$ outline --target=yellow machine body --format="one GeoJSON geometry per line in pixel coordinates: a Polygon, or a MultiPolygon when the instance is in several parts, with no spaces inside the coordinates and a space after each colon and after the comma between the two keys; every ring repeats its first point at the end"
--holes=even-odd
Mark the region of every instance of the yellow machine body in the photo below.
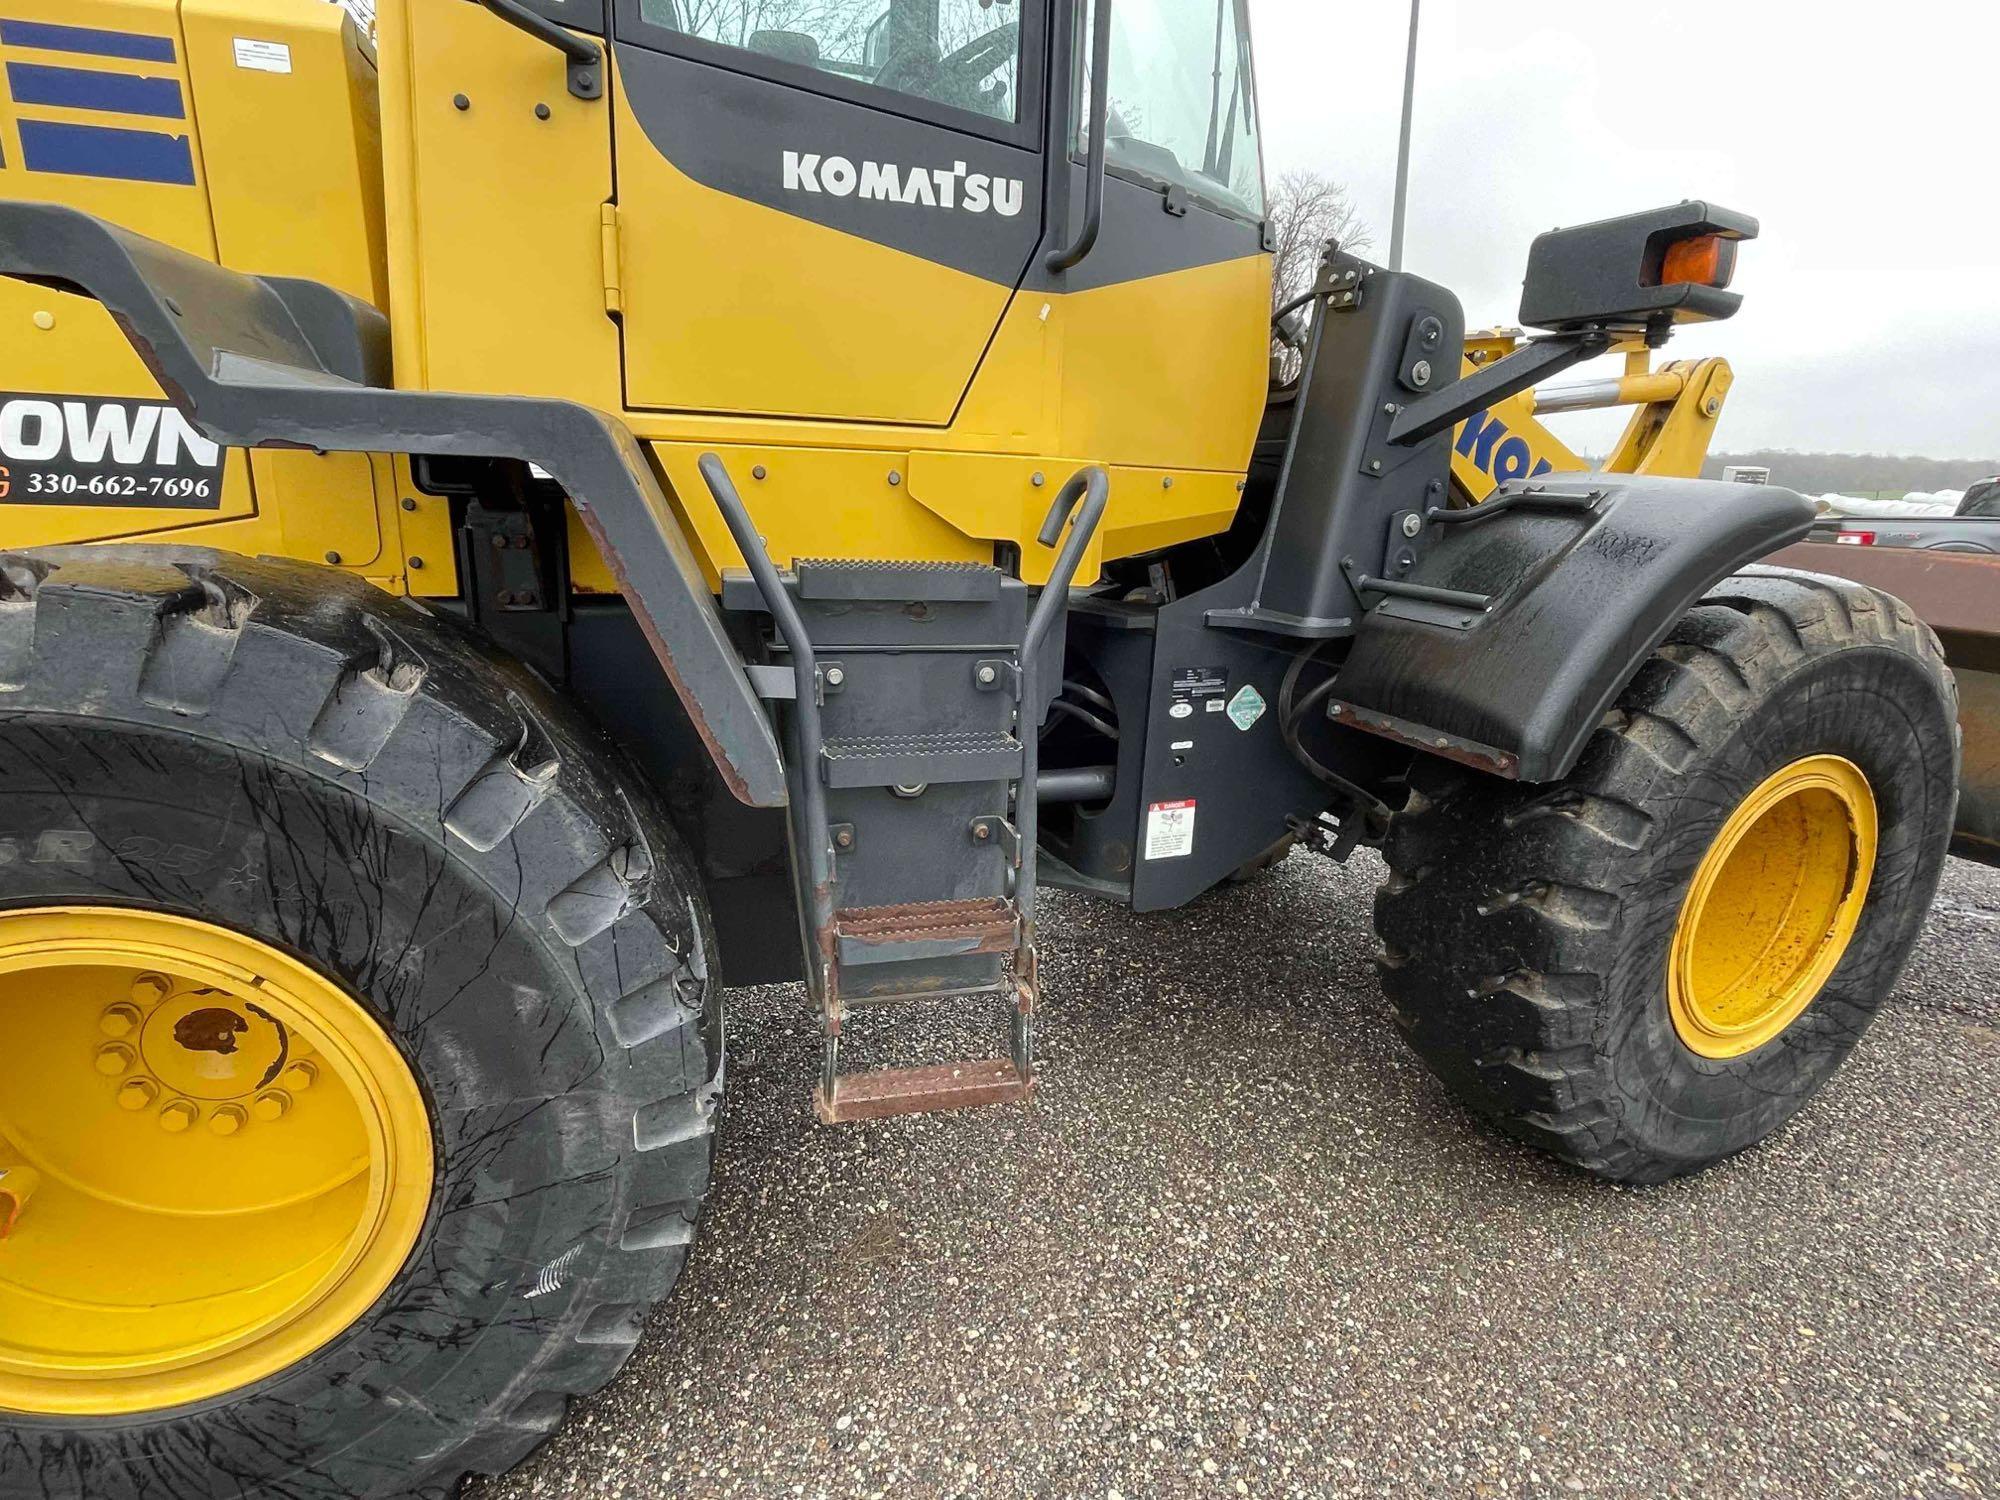
{"type": "MultiPolygon", "coordinates": [[[[1062,295],[997,283],[698,184],[655,152],[612,151],[639,130],[617,77],[603,102],[570,98],[545,46],[471,5],[390,0],[372,42],[326,0],[4,0],[5,18],[157,37],[173,59],[77,56],[1,43],[5,60],[100,71],[178,91],[181,113],[168,118],[7,102],[0,196],[63,201],[239,270],[322,280],[388,313],[399,388],[559,396],[619,414],[651,451],[712,582],[739,557],[693,469],[703,450],[766,476],[751,499],[773,554],[979,561],[1032,537],[1047,511],[1047,482],[1091,461],[1110,467],[1115,498],[1091,560],[1127,555],[1218,532],[1233,518],[1261,412],[1270,260],[1258,250],[1203,266],[1062,295]],[[132,181],[27,169],[19,144],[23,121],[46,120],[138,131],[184,149],[189,181],[132,181]]],[[[446,506],[416,491],[401,459],[232,452],[218,502],[203,510],[0,503],[11,544],[156,537],[332,562],[411,593],[455,592],[446,506]]],[[[158,391],[111,320],[94,304],[9,280],[0,284],[0,325],[16,330],[10,387],[23,391],[153,397],[158,391]]],[[[612,592],[609,572],[578,531],[571,564],[578,589],[612,592]]],[[[1024,577],[1047,571],[1047,553],[1024,546],[1024,577]]]]}
{"type": "MultiPolygon", "coordinates": [[[[264,273],[318,280],[379,305],[387,301],[377,94],[373,60],[340,7],[307,0],[5,0],[3,53],[10,83],[0,125],[0,196],[68,203],[207,260],[264,273]],[[36,132],[112,131],[159,180],[30,169],[36,132]],[[126,46],[132,57],[22,44],[61,39],[61,27],[155,39],[157,46],[126,46]],[[83,105],[26,101],[34,69],[65,80],[88,74],[83,105]],[[290,68],[282,73],[236,64],[237,38],[262,42],[290,68]]],[[[336,562],[389,587],[400,586],[411,551],[449,556],[442,508],[430,539],[397,510],[397,463],[385,457],[260,450],[228,453],[218,493],[184,505],[92,504],[88,495],[38,505],[0,473],[0,516],[10,545],[155,538],[336,562]]],[[[0,326],[8,330],[7,390],[20,393],[160,399],[159,386],[97,301],[0,278],[0,326]]]]}
{"type": "MultiPolygon", "coordinates": [[[[750,501],[773,554],[982,562],[1012,543],[1028,582],[1043,581],[1051,554],[1033,546],[1054,478],[1095,462],[1111,472],[1113,502],[1086,567],[1222,531],[1233,519],[1261,412],[1271,262],[1255,245],[1212,263],[1067,291],[992,280],[700,183],[657,150],[616,148],[645,134],[615,70],[604,101],[570,98],[545,46],[471,5],[387,0],[372,39],[326,0],[3,0],[0,15],[17,24],[0,57],[33,70],[90,73],[111,92],[85,108],[10,89],[0,124],[0,196],[65,202],[234,269],[322,281],[388,314],[399,388],[565,397],[618,414],[648,447],[711,584],[741,559],[694,469],[704,450],[759,478],[750,501]],[[161,181],[31,168],[23,136],[78,126],[140,137],[161,181]],[[127,57],[23,45],[35,25],[155,40],[127,57]]],[[[12,545],[160,537],[340,565],[399,592],[455,593],[448,507],[416,486],[402,457],[266,451],[228,453],[218,494],[184,505],[39,503],[0,480],[0,513],[12,545]]],[[[159,399],[159,388],[101,306],[48,288],[0,279],[0,327],[11,328],[9,392],[159,399]]],[[[1718,359],[1651,372],[1635,347],[1617,401],[1638,406],[1607,472],[1697,474],[1731,377],[1718,359]]],[[[1475,501],[1508,477],[1589,466],[1539,421],[1532,391],[1498,403],[1460,428],[1452,466],[1460,490],[1475,501]]],[[[579,592],[616,592],[612,575],[580,527],[572,528],[571,574],[579,592]]],[[[1483,332],[1467,340],[1467,370],[1506,355],[1517,335],[1483,332]]]]}

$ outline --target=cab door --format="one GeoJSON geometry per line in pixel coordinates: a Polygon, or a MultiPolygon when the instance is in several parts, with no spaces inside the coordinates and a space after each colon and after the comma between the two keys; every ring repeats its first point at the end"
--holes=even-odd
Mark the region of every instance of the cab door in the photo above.
{"type": "MultiPolygon", "coordinates": [[[[1229,483],[1218,495],[1225,525],[1262,416],[1268,387],[1271,266],[1266,247],[1264,194],[1247,0],[1117,0],[1112,4],[1102,228],[1089,253],[1069,270],[1039,277],[1060,298],[1063,338],[1063,450],[1116,464],[1228,475],[1229,483]]],[[[1086,166],[1094,3],[1073,0],[1067,235],[1083,222],[1089,175],[1086,166]]]]}
{"type": "Polygon", "coordinates": [[[1032,259],[1042,232],[1046,0],[614,0],[616,193],[627,405],[631,408],[941,426],[948,425],[1032,259]]]}

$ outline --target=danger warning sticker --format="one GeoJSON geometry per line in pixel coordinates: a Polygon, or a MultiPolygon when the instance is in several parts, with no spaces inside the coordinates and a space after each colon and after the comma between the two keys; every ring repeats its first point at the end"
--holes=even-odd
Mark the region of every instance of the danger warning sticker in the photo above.
{"type": "Polygon", "coordinates": [[[1193,853],[1197,804],[1194,799],[1154,803],[1149,806],[1146,824],[1144,858],[1149,861],[1188,857],[1193,853]]]}

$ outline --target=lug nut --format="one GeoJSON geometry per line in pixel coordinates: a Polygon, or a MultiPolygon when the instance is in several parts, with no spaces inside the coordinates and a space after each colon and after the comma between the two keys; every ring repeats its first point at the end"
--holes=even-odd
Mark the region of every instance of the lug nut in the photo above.
{"type": "Polygon", "coordinates": [[[144,1111],[152,1105],[158,1096],[158,1088],[151,1080],[141,1078],[129,1080],[122,1085],[117,1096],[117,1101],[121,1109],[135,1113],[144,1111]]]}
{"type": "Polygon", "coordinates": [[[97,1071],[108,1077],[118,1076],[130,1071],[135,1059],[132,1049],[120,1043],[109,1043],[99,1048],[96,1058],[97,1071]]]}
{"type": "Polygon", "coordinates": [[[164,1106],[157,1117],[160,1128],[171,1134],[185,1133],[195,1122],[199,1113],[195,1105],[185,1099],[177,1099],[164,1106]]]}
{"type": "Polygon", "coordinates": [[[138,1006],[122,1002],[108,1007],[100,1017],[100,1029],[107,1037],[120,1038],[128,1036],[136,1029],[141,1018],[138,1006]]]}
{"type": "Polygon", "coordinates": [[[300,1060],[289,1065],[281,1074],[280,1081],[287,1089],[294,1093],[304,1092],[312,1087],[318,1076],[318,1067],[310,1061],[300,1060]]]}
{"type": "Polygon", "coordinates": [[[241,1130],[246,1121],[246,1115],[241,1107],[232,1104],[219,1107],[209,1118],[209,1127],[214,1134],[224,1137],[232,1136],[241,1130]]]}
{"type": "Polygon", "coordinates": [[[279,1121],[288,1113],[292,1102],[289,1095],[279,1090],[271,1090],[259,1095],[252,1105],[252,1114],[260,1121],[268,1123],[279,1121]]]}
{"type": "Polygon", "coordinates": [[[130,998],[141,1006],[150,1006],[165,998],[171,992],[171,984],[165,977],[158,974],[149,973],[138,976],[131,987],[130,998]]]}

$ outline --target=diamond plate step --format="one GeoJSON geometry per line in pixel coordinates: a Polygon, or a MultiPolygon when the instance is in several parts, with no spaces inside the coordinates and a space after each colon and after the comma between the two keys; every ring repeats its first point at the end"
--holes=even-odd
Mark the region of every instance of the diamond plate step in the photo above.
{"type": "Polygon", "coordinates": [[[821,771],[827,786],[838,789],[1019,779],[1023,765],[1023,746],[1014,736],[997,730],[828,740],[822,748],[821,771]]]}
{"type": "Polygon", "coordinates": [[[990,602],[1000,597],[1003,574],[989,564],[800,559],[794,567],[800,599],[909,603],[990,602]]]}

